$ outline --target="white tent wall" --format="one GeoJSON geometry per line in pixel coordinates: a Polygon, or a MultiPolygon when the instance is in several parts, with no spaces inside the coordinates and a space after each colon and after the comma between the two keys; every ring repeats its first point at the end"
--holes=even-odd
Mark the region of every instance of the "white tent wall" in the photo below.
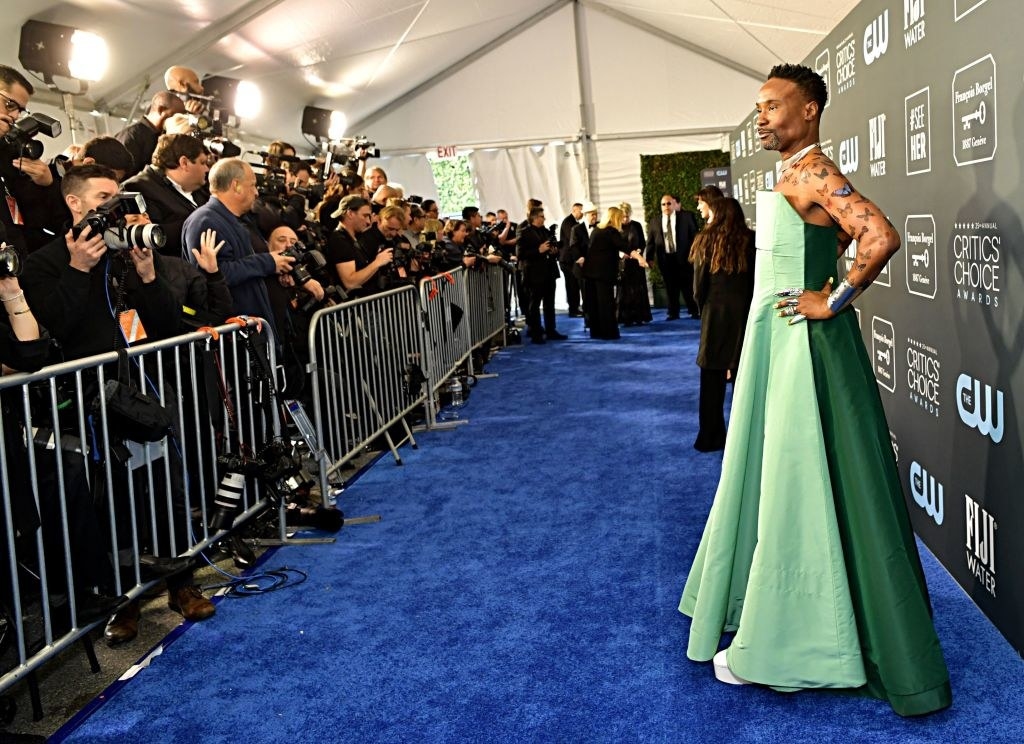
{"type": "Polygon", "coordinates": [[[430,164],[426,156],[421,154],[411,154],[387,157],[383,157],[378,161],[370,160],[367,164],[367,170],[378,165],[386,172],[389,183],[401,185],[406,195],[417,195],[427,199],[437,200],[438,196],[436,186],[430,164]]]}
{"type": "Polygon", "coordinates": [[[573,7],[566,6],[527,29],[514,35],[465,67],[454,72],[441,82],[411,96],[382,116],[352,125],[392,151],[418,150],[424,152],[442,145],[470,146],[514,142],[544,142],[574,138],[579,130],[579,98],[572,27],[573,7]]]}

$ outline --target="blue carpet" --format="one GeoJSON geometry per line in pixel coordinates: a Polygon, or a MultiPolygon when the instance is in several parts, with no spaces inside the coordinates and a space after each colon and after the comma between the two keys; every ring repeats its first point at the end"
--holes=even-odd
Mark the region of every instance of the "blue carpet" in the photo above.
{"type": "Polygon", "coordinates": [[[334,545],[285,548],[273,555],[267,567],[292,566],[310,573],[302,586],[252,599],[221,601],[216,618],[193,627],[75,731],[58,733],[73,742],[227,742],[516,741],[601,742],[656,741],[825,742],[1024,741],[1021,660],[927,552],[924,556],[939,632],[953,677],[954,708],[921,720],[901,720],[881,701],[828,692],[786,694],[717,684],[709,666],[685,659],[688,620],[675,609],[717,482],[721,455],[695,453],[697,324],[686,320],[626,330],[618,343],[586,340],[579,322],[561,321],[571,341],[505,350],[488,367],[501,377],[479,382],[462,414],[471,422],[455,430],[418,434],[419,450],[403,450],[404,467],[384,458],[347,491],[341,505],[350,514],[381,513],[380,524],[347,527],[334,545]]]}

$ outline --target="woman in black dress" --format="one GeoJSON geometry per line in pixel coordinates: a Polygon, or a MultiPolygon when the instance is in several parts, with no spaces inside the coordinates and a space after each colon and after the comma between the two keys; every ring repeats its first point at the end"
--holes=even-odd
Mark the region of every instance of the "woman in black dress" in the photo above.
{"type": "Polygon", "coordinates": [[[652,318],[647,289],[646,271],[648,264],[644,258],[645,242],[643,229],[639,223],[631,220],[631,205],[624,202],[618,206],[623,213],[622,231],[627,241],[628,249],[623,257],[619,285],[618,321],[628,327],[650,322],[652,318]]]}
{"type": "Polygon", "coordinates": [[[622,233],[623,213],[618,207],[609,207],[604,221],[598,224],[591,234],[588,251],[583,264],[583,273],[586,283],[585,295],[588,308],[588,318],[591,338],[596,339],[614,340],[620,337],[616,316],[615,289],[617,281],[620,256],[625,255],[629,249],[627,241],[622,233]]]}
{"type": "Polygon", "coordinates": [[[726,436],[724,402],[727,383],[734,380],[739,361],[745,327],[753,292],[754,234],[747,226],[739,203],[734,198],[722,198],[709,201],[708,224],[693,242],[689,259],[694,265],[694,293],[701,315],[701,339],[696,362],[701,368],[699,414],[699,431],[693,447],[700,451],[723,450],[726,436]]]}

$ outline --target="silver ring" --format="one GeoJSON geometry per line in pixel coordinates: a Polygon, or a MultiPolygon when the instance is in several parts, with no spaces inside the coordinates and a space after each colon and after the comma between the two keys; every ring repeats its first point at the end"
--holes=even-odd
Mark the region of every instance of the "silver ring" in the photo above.
{"type": "Polygon", "coordinates": [[[794,306],[788,306],[783,309],[781,315],[784,317],[791,317],[796,314],[796,310],[794,306]]]}
{"type": "Polygon", "coordinates": [[[798,305],[799,303],[799,299],[793,298],[795,299],[790,299],[785,301],[785,305],[788,306],[794,307],[798,305]]]}
{"type": "Polygon", "coordinates": [[[781,297],[798,297],[802,295],[805,289],[802,288],[788,288],[780,291],[776,293],[776,296],[781,297]]]}

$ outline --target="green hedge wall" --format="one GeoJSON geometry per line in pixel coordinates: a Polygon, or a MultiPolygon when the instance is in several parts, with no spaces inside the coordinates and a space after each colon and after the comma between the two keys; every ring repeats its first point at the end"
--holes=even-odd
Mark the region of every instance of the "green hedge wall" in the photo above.
{"type": "MultiPolygon", "coordinates": [[[[660,200],[662,195],[670,192],[679,196],[682,208],[695,212],[694,196],[701,187],[700,173],[703,169],[730,165],[729,153],[718,150],[709,150],[657,155],[641,155],[642,198],[645,216],[648,222],[652,216],[660,213],[660,200]]],[[[660,274],[653,266],[651,272],[652,281],[657,288],[663,286],[660,274]]]]}

